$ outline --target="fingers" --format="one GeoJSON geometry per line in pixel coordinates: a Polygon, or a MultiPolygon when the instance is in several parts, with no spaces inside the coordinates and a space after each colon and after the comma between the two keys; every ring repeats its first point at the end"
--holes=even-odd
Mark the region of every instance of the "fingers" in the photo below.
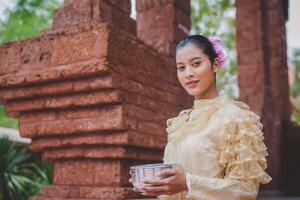
{"type": "Polygon", "coordinates": [[[158,180],[146,180],[141,182],[144,184],[149,184],[155,186],[160,186],[166,184],[166,180],[165,179],[162,179],[158,180]]]}
{"type": "MultiPolygon", "coordinates": [[[[146,185],[145,186],[139,189],[135,187],[133,189],[134,192],[142,192],[142,195],[151,196],[158,196],[164,194],[169,194],[170,192],[168,188],[169,188],[169,184],[174,175],[178,174],[176,169],[166,169],[161,171],[156,175],[162,177],[162,179],[146,180],[141,182],[146,185]],[[167,177],[168,178],[163,178],[163,177],[167,177]]],[[[133,184],[133,179],[131,178],[127,180],[132,184],[133,184]]]]}
{"type": "Polygon", "coordinates": [[[157,196],[165,194],[164,195],[168,194],[166,195],[172,194],[171,191],[170,192],[168,186],[157,186],[155,187],[145,187],[144,186],[142,195],[151,196],[157,196]]]}
{"type": "Polygon", "coordinates": [[[141,192],[141,191],[134,187],[133,190],[135,192],[141,192]]]}
{"type": "Polygon", "coordinates": [[[165,169],[157,173],[157,176],[165,177],[166,176],[172,176],[176,175],[177,171],[176,169],[165,169]]]}
{"type": "Polygon", "coordinates": [[[165,186],[157,186],[155,187],[144,187],[143,190],[148,193],[161,193],[166,191],[167,189],[167,187],[165,186]]]}
{"type": "Polygon", "coordinates": [[[127,180],[133,185],[132,191],[133,190],[135,192],[143,192],[137,188],[136,187],[135,185],[134,187],[133,180],[131,177],[130,179],[127,180]]]}

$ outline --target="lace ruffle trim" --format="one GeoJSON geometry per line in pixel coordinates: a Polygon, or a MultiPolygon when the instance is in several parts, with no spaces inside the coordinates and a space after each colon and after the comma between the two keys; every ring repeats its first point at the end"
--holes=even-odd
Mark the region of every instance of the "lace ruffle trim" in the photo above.
{"type": "Polygon", "coordinates": [[[252,115],[252,119],[245,120],[237,123],[235,122],[228,124],[221,130],[226,131],[226,139],[225,144],[220,150],[220,162],[226,169],[225,176],[236,179],[256,179],[257,182],[265,184],[271,181],[271,177],[264,171],[267,167],[267,162],[265,157],[268,155],[266,146],[263,141],[264,138],[262,130],[262,125],[258,116],[252,115]]]}

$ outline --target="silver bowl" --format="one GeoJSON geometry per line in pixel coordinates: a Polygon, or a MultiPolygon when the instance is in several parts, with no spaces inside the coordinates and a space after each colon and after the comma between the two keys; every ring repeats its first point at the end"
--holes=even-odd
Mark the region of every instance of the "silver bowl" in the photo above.
{"type": "Polygon", "coordinates": [[[141,188],[145,186],[149,186],[149,184],[143,184],[142,181],[149,180],[157,180],[162,178],[158,176],[155,175],[160,171],[161,171],[165,169],[177,168],[179,166],[176,164],[171,164],[157,163],[155,164],[136,165],[130,167],[130,173],[133,183],[132,181],[133,186],[142,192],[142,190],[141,188]]]}

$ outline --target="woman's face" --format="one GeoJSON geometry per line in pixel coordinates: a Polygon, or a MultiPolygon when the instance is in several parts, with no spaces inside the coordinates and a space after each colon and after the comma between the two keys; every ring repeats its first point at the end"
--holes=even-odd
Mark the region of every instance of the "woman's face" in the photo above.
{"type": "Polygon", "coordinates": [[[201,49],[192,44],[187,44],[187,45],[178,49],[176,55],[177,75],[180,82],[184,89],[191,95],[192,95],[197,99],[206,98],[210,98],[217,95],[215,86],[214,73],[218,70],[219,62],[218,63],[217,58],[213,65],[209,59],[208,55],[204,54],[201,49]]]}

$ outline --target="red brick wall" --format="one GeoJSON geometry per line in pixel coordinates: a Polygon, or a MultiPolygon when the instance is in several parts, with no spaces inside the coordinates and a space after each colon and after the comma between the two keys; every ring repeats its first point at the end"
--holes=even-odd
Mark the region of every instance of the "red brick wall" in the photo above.
{"type": "MultiPolygon", "coordinates": [[[[54,160],[54,185],[44,188],[41,197],[35,197],[31,199],[56,199],[61,198],[84,199],[100,199],[111,200],[139,197],[138,193],[133,192],[128,181],[129,177],[129,167],[135,164],[161,162],[162,158],[163,148],[166,142],[166,119],[174,116],[185,107],[190,107],[191,100],[183,90],[176,77],[176,67],[173,58],[165,56],[158,52],[159,46],[146,45],[149,40],[150,33],[142,38],[136,38],[135,22],[129,18],[130,1],[124,1],[90,0],[77,1],[71,0],[66,0],[64,6],[55,13],[53,29],[44,32],[40,37],[11,43],[0,46],[0,96],[6,107],[7,114],[19,118],[20,122],[19,128],[21,135],[32,138],[32,142],[29,147],[34,151],[41,152],[44,159],[54,160]]],[[[168,1],[168,9],[174,13],[180,8],[181,3],[168,1]]],[[[174,15],[167,19],[171,21],[180,19],[179,15],[174,15]]],[[[176,31],[167,34],[174,40],[176,31]]],[[[184,7],[185,15],[189,14],[188,8],[184,7]]],[[[167,33],[163,31],[159,33],[164,38],[167,33]]]]}
{"type": "Polygon", "coordinates": [[[282,136],[287,133],[284,127],[284,123],[290,121],[290,112],[289,91],[287,69],[286,42],[285,33],[285,19],[283,3],[279,0],[272,0],[268,1],[258,0],[254,1],[246,0],[239,0],[236,2],[237,10],[237,39],[238,61],[238,80],[240,92],[240,99],[248,103],[253,110],[262,116],[262,121],[264,125],[265,141],[267,145],[269,154],[268,161],[268,171],[273,178],[272,182],[262,188],[268,190],[282,190],[282,184],[283,164],[282,155],[283,149],[282,136]]]}

